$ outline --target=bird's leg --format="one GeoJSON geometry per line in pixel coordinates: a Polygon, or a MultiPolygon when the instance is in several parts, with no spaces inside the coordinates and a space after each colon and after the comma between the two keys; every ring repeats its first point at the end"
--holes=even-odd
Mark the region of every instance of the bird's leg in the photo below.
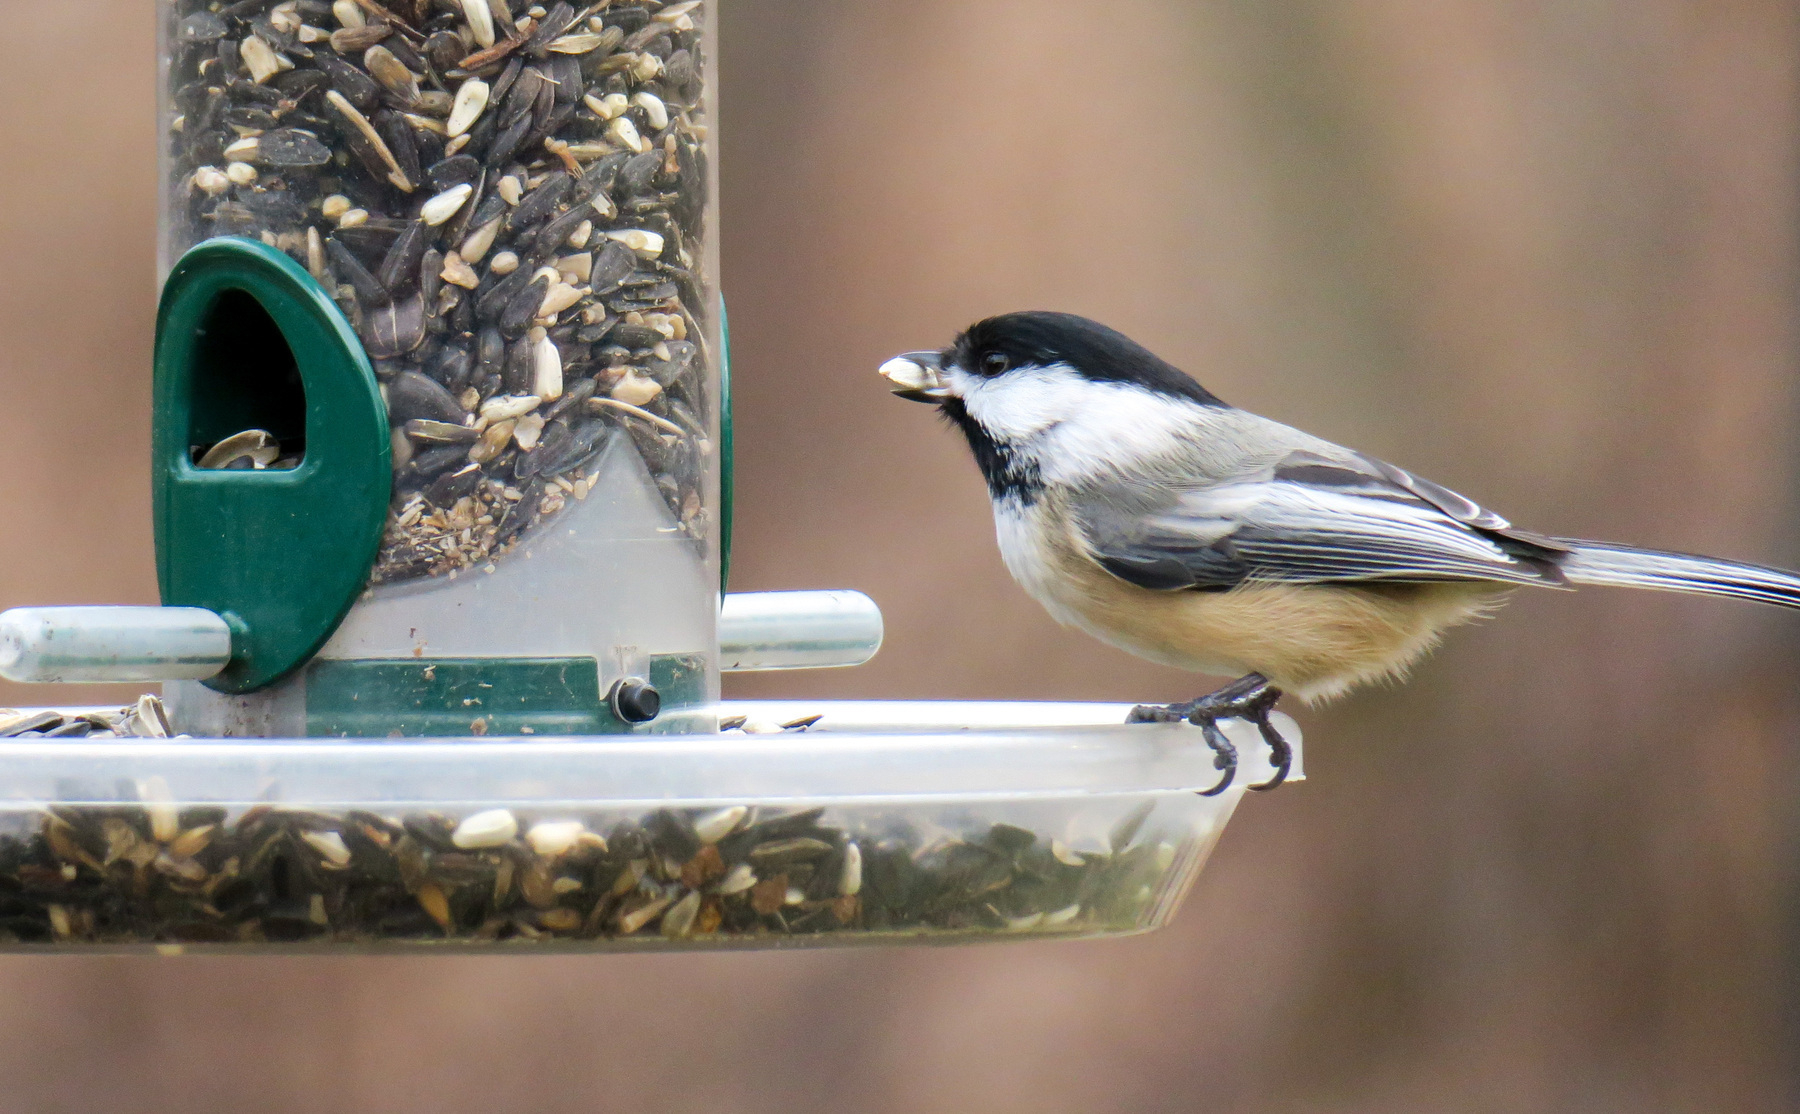
{"type": "Polygon", "coordinates": [[[1282,694],[1260,674],[1251,673],[1214,692],[1191,701],[1164,706],[1140,705],[1129,714],[1127,723],[1187,721],[1202,728],[1207,743],[1215,752],[1215,767],[1225,772],[1220,783],[1202,795],[1213,795],[1223,791],[1232,782],[1236,769],[1236,752],[1217,725],[1220,719],[1241,718],[1255,724],[1270,750],[1275,773],[1268,781],[1249,788],[1260,790],[1272,789],[1283,783],[1291,768],[1292,748],[1270,722],[1270,711],[1282,694]]]}

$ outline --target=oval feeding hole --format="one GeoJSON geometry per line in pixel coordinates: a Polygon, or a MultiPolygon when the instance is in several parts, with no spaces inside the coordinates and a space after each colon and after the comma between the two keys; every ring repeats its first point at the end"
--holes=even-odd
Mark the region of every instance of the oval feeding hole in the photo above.
{"type": "Polygon", "coordinates": [[[203,469],[238,470],[293,469],[304,461],[307,412],[305,390],[293,352],[275,321],[256,298],[242,290],[225,290],[202,318],[189,381],[192,394],[188,443],[191,463],[203,469]]]}

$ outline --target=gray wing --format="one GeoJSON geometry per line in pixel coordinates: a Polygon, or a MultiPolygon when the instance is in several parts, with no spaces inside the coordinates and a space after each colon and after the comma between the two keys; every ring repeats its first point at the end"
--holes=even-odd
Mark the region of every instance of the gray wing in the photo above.
{"type": "Polygon", "coordinates": [[[1073,511],[1094,558],[1116,576],[1141,586],[1158,589],[1223,589],[1248,581],[1304,583],[1379,581],[1390,583],[1465,580],[1561,586],[1557,565],[1567,546],[1520,530],[1466,498],[1387,464],[1346,451],[1328,456],[1302,449],[1257,474],[1220,482],[1148,486],[1120,483],[1093,489],[1076,498],[1073,511]]]}

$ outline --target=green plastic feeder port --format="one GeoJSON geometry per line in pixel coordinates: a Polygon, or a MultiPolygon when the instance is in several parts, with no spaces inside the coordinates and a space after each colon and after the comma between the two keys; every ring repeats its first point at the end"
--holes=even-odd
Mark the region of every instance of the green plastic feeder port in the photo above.
{"type": "Polygon", "coordinates": [[[270,686],[303,666],[325,644],[365,587],[385,520],[392,473],[386,412],[373,371],[349,324],[318,283],[283,253],[254,240],[222,239],[201,244],[182,257],[163,288],[156,333],[152,486],[159,583],[163,605],[204,607],[226,617],[234,629],[231,663],[205,685],[224,693],[244,693],[270,686]],[[289,468],[203,469],[198,465],[209,449],[246,430],[264,430],[299,461],[289,468]]]}

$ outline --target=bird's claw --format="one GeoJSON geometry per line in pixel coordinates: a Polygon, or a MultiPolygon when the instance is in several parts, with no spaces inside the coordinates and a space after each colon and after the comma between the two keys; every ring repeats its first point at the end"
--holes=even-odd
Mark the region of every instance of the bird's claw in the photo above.
{"type": "Polygon", "coordinates": [[[1236,749],[1217,725],[1216,720],[1210,717],[1190,718],[1189,720],[1201,728],[1207,745],[1215,752],[1214,767],[1221,771],[1220,781],[1211,788],[1198,793],[1202,796],[1214,796],[1221,793],[1231,785],[1235,777],[1238,762],[1236,749]]]}
{"type": "Polygon", "coordinates": [[[1199,795],[1213,796],[1227,789],[1235,778],[1238,753],[1217,725],[1221,719],[1241,718],[1255,725],[1270,751],[1270,761],[1275,773],[1267,781],[1247,787],[1253,790],[1266,791],[1282,785],[1291,770],[1292,748],[1270,721],[1270,712],[1282,693],[1259,674],[1250,674],[1215,692],[1191,701],[1168,705],[1137,705],[1128,715],[1126,723],[1171,723],[1185,721],[1201,728],[1207,745],[1215,752],[1214,766],[1224,772],[1218,784],[1199,795]]]}
{"type": "Polygon", "coordinates": [[[1270,762],[1275,772],[1267,781],[1247,787],[1255,791],[1267,791],[1283,785],[1291,770],[1293,756],[1292,747],[1274,726],[1269,717],[1269,709],[1265,708],[1252,718],[1270,752],[1270,762]]]}

